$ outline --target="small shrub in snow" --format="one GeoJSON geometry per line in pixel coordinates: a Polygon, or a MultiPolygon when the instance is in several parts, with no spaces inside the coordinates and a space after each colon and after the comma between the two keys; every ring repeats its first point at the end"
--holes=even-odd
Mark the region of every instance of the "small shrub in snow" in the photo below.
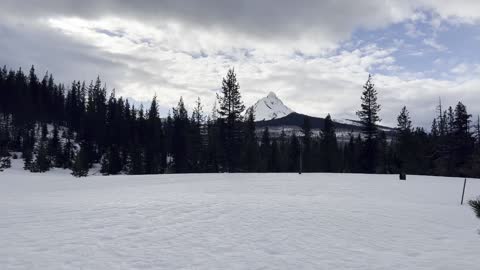
{"type": "Polygon", "coordinates": [[[51,166],[51,163],[47,155],[47,150],[44,143],[41,143],[38,149],[35,161],[33,164],[30,169],[31,172],[45,172],[49,170],[51,166]]]}
{"type": "Polygon", "coordinates": [[[0,160],[0,171],[3,171],[3,169],[10,168],[11,166],[11,162],[10,157],[6,156],[8,157],[1,157],[0,160]]]}
{"type": "Polygon", "coordinates": [[[33,156],[32,152],[29,150],[27,150],[23,152],[22,157],[24,161],[24,169],[26,170],[30,170],[32,168],[33,156]]]}
{"type": "Polygon", "coordinates": [[[480,197],[475,200],[471,200],[469,201],[469,205],[471,206],[475,213],[478,218],[480,218],[480,197]]]}
{"type": "Polygon", "coordinates": [[[72,172],[71,174],[76,177],[86,177],[88,174],[89,168],[88,163],[86,160],[86,154],[83,147],[75,157],[72,167],[72,172]]]}

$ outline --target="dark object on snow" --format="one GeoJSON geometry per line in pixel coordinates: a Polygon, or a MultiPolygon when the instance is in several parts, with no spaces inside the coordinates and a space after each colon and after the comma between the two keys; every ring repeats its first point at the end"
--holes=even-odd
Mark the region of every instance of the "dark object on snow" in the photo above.
{"type": "Polygon", "coordinates": [[[465,190],[466,184],[466,179],[465,177],[463,188],[462,194],[461,205],[463,205],[464,197],[465,190]]]}
{"type": "Polygon", "coordinates": [[[406,180],[406,173],[403,172],[399,174],[399,179],[402,180],[406,180]]]}
{"type": "Polygon", "coordinates": [[[471,200],[468,202],[470,206],[471,206],[475,213],[478,218],[480,218],[480,197],[475,200],[471,200]]]}

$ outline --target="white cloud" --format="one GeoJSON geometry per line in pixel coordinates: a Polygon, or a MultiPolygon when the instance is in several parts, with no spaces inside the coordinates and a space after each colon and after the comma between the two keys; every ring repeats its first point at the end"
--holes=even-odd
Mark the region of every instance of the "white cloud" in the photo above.
{"type": "Polygon", "coordinates": [[[477,23],[480,19],[480,1],[474,0],[458,0],[454,1],[446,0],[420,0],[421,6],[432,9],[437,13],[438,13],[443,20],[448,20],[461,23],[477,23]]]}
{"type": "MultiPolygon", "coordinates": [[[[214,90],[219,88],[222,77],[230,66],[235,66],[239,77],[247,104],[253,103],[258,98],[266,93],[267,89],[274,90],[289,97],[293,106],[300,110],[304,107],[302,101],[309,93],[318,94],[316,82],[323,83],[335,78],[345,81],[354,79],[361,83],[366,77],[368,69],[374,66],[388,69],[393,67],[394,59],[391,55],[393,49],[386,50],[371,44],[350,51],[332,52],[325,52],[325,55],[315,57],[293,56],[294,48],[289,49],[275,43],[258,43],[254,50],[246,52],[242,47],[248,46],[249,41],[232,42],[232,38],[221,33],[197,32],[190,30],[183,31],[180,27],[167,27],[163,29],[150,28],[139,23],[126,22],[118,19],[106,19],[99,21],[87,21],[76,19],[57,19],[48,21],[48,24],[77,40],[95,46],[104,53],[123,56],[114,58],[124,66],[129,66],[124,76],[113,80],[120,93],[130,96],[138,100],[148,100],[156,91],[165,106],[175,104],[181,94],[189,103],[199,96],[206,100],[212,101],[214,90]],[[104,32],[123,32],[122,36],[104,34],[104,32]],[[195,57],[200,51],[204,53],[206,57],[195,57]],[[138,42],[148,37],[149,43],[138,42]],[[304,73],[303,82],[299,80],[304,73]],[[106,30],[98,32],[98,28],[106,30]]],[[[330,100],[334,100],[338,89],[332,89],[330,100]]],[[[320,103],[312,108],[325,107],[320,103]]],[[[315,114],[314,110],[304,111],[315,114]]],[[[322,113],[328,112],[322,108],[322,113]]],[[[322,94],[327,94],[327,89],[322,94]]]]}
{"type": "Polygon", "coordinates": [[[394,2],[373,0],[369,1],[355,2],[345,0],[333,1],[302,0],[293,2],[288,0],[262,0],[225,1],[209,0],[200,1],[192,0],[180,0],[176,1],[160,0],[135,1],[89,0],[78,1],[70,0],[44,0],[41,5],[32,5],[26,2],[10,0],[5,0],[2,4],[2,17],[17,16],[27,18],[77,17],[92,20],[110,16],[118,17],[129,20],[136,20],[155,27],[164,27],[165,23],[176,22],[180,27],[200,29],[212,32],[219,32],[236,33],[240,39],[245,36],[256,41],[261,40],[296,43],[304,51],[306,47],[313,46],[325,48],[336,47],[337,43],[348,39],[353,30],[360,29],[378,29],[393,23],[399,22],[413,15],[411,4],[402,1],[394,2]]]}
{"type": "MultiPolygon", "coordinates": [[[[5,54],[0,55],[0,60],[15,66],[36,64],[55,73],[62,82],[76,79],[91,80],[99,73],[110,86],[117,88],[117,93],[147,102],[156,92],[163,108],[174,106],[181,95],[191,105],[198,95],[206,104],[207,111],[228,68],[235,67],[240,81],[243,96],[248,106],[271,90],[278,93],[290,107],[300,112],[321,116],[331,113],[336,118],[355,117],[363,84],[369,72],[386,71],[389,75],[376,74],[375,79],[383,106],[382,117],[386,124],[393,124],[396,115],[403,104],[409,107],[417,124],[428,125],[439,95],[452,105],[459,98],[472,105],[480,103],[474,92],[479,89],[480,83],[465,69],[462,78],[439,79],[429,78],[423,73],[410,73],[396,63],[395,50],[403,50],[406,45],[399,39],[392,48],[384,48],[367,41],[349,40],[351,33],[358,29],[381,29],[395,23],[408,21],[411,25],[406,27],[407,34],[422,38],[424,43],[438,51],[447,51],[446,46],[438,43],[435,33],[430,36],[418,30],[414,23],[418,21],[426,22],[425,9],[436,14],[430,22],[435,31],[440,29],[444,20],[472,23],[480,17],[476,11],[477,1],[462,1],[455,3],[463,8],[452,7],[448,1],[421,0],[417,1],[315,1],[303,0],[294,2],[285,0],[247,1],[119,1],[63,1],[49,0],[39,5],[9,0],[5,0],[0,11],[7,34],[0,42],[0,47],[5,54]],[[350,44],[342,47],[343,40],[350,44]]],[[[422,53],[410,48],[413,54],[422,53]]]]}
{"type": "Polygon", "coordinates": [[[467,64],[463,63],[462,63],[460,64],[459,64],[453,68],[451,70],[452,73],[459,74],[463,74],[467,72],[469,68],[467,64]]]}
{"type": "Polygon", "coordinates": [[[446,46],[439,43],[438,42],[435,38],[425,38],[424,40],[423,38],[423,43],[426,45],[431,47],[438,51],[445,51],[449,49],[446,46]]]}
{"type": "Polygon", "coordinates": [[[439,96],[445,97],[445,103],[450,102],[455,103],[460,91],[468,92],[475,83],[430,79],[421,74],[414,74],[403,71],[401,67],[396,66],[393,54],[398,48],[381,48],[374,44],[357,45],[348,50],[326,51],[321,55],[305,57],[293,54],[295,48],[283,47],[283,44],[260,42],[251,50],[245,49],[250,41],[242,41],[221,33],[200,32],[202,30],[183,29],[177,26],[167,26],[162,29],[150,28],[139,23],[127,22],[117,19],[106,19],[98,21],[58,20],[49,20],[49,25],[66,32],[82,42],[92,44],[102,51],[113,55],[120,54],[129,71],[125,77],[113,79],[122,94],[141,100],[148,100],[156,92],[159,96],[161,104],[165,107],[173,106],[181,94],[191,105],[198,95],[209,107],[214,97],[214,91],[220,87],[221,79],[229,67],[235,66],[241,86],[244,99],[248,106],[271,90],[277,92],[292,109],[304,113],[320,116],[330,113],[337,118],[354,118],[357,109],[363,83],[371,69],[392,71],[396,71],[397,75],[376,75],[375,80],[380,93],[380,101],[383,106],[382,116],[385,124],[394,125],[396,114],[403,105],[407,105],[415,116],[416,124],[428,126],[433,114],[439,96]],[[107,35],[97,29],[125,33],[120,37],[107,35]],[[149,41],[145,43],[140,42],[148,37],[149,41]]]}

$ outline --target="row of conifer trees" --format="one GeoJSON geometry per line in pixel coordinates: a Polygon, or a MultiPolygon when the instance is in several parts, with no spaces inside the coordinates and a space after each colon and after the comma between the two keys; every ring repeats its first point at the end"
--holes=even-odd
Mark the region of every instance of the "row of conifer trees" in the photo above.
{"type": "Polygon", "coordinates": [[[10,167],[12,158],[24,159],[24,168],[33,172],[45,172],[55,167],[71,169],[74,176],[85,176],[95,164],[99,164],[104,175],[124,173],[132,174],[231,172],[296,172],[300,170],[307,172],[404,173],[480,177],[480,122],[472,126],[471,117],[462,103],[444,110],[440,104],[430,131],[412,127],[408,110],[404,107],[399,114],[397,130],[393,139],[378,128],[380,106],[377,102],[377,91],[370,76],[364,86],[358,115],[363,126],[362,135],[351,136],[348,143],[338,143],[334,123],[328,114],[325,119],[325,124],[320,132],[313,131],[308,118],[303,122],[301,134],[286,135],[283,131],[279,137],[272,137],[267,127],[257,139],[254,111],[245,110],[234,70],[229,70],[222,82],[222,89],[217,95],[217,102],[211,113],[206,114],[199,98],[189,114],[182,98],[166,117],[160,118],[157,96],[153,98],[148,108],[136,107],[130,104],[128,100],[115,95],[115,91],[108,93],[99,78],[89,83],[75,81],[69,86],[54,82],[53,76],[47,73],[43,78],[38,78],[33,66],[26,76],[22,70],[8,70],[5,66],[0,71],[0,168],[10,167]]]}

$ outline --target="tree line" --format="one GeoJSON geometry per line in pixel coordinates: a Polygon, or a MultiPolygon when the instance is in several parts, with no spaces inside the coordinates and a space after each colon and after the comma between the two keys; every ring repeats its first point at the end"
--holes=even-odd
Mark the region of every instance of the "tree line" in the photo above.
{"type": "Polygon", "coordinates": [[[166,117],[160,118],[157,96],[154,96],[148,108],[136,107],[122,97],[117,97],[114,90],[109,93],[99,78],[89,83],[74,81],[68,86],[55,82],[53,76],[47,73],[42,78],[38,77],[33,66],[26,75],[21,69],[9,70],[4,66],[0,71],[0,169],[9,167],[12,159],[23,158],[25,169],[34,172],[45,172],[55,167],[71,169],[74,176],[86,176],[93,166],[100,164],[102,174],[139,174],[239,172],[318,172],[373,173],[398,173],[480,177],[480,117],[472,126],[472,117],[460,101],[454,108],[444,109],[440,102],[430,131],[413,127],[409,113],[406,107],[401,110],[394,138],[390,138],[378,127],[380,106],[377,101],[377,91],[370,76],[364,86],[358,115],[363,127],[361,134],[351,135],[347,143],[338,143],[334,123],[328,114],[325,119],[325,124],[320,132],[313,132],[308,118],[304,119],[300,134],[287,135],[283,131],[279,137],[272,137],[268,129],[264,129],[261,136],[257,139],[254,110],[244,108],[240,92],[240,86],[232,68],[223,79],[221,91],[217,95],[215,106],[210,113],[206,113],[200,100],[196,101],[192,111],[188,112],[182,98],[166,117]]]}

